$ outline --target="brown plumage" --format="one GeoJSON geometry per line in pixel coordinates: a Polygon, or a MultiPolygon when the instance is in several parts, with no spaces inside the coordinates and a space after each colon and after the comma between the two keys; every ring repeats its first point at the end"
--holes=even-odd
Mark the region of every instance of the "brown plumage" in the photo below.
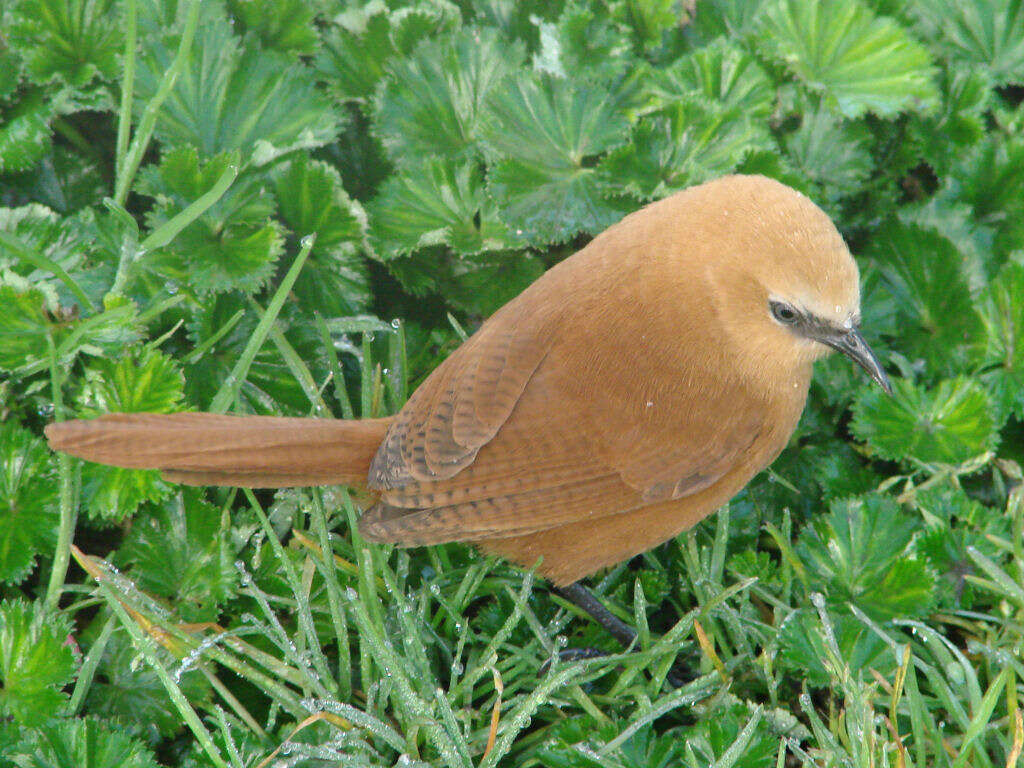
{"type": "Polygon", "coordinates": [[[804,196],[766,177],[730,176],[678,193],[628,216],[546,274],[499,311],[427,378],[397,415],[388,419],[345,421],[216,416],[208,414],[124,415],[50,425],[46,432],[53,447],[101,463],[160,470],[182,483],[266,487],[362,482],[380,496],[360,521],[366,538],[409,546],[463,540],[528,567],[543,556],[540,573],[563,585],[652,547],[688,528],[732,497],[783,449],[803,410],[813,362],[835,347],[859,362],[885,388],[886,376],[858,333],[859,301],[858,271],[841,237],[826,215],[804,196]]]}

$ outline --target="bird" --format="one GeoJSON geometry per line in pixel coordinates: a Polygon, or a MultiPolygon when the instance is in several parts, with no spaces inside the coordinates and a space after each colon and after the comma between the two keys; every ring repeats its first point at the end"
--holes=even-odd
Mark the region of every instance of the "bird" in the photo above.
{"type": "Polygon", "coordinates": [[[348,420],[197,413],[119,414],[49,424],[44,431],[52,448],[95,462],[136,469],[157,469],[175,483],[259,488],[345,484],[360,486],[371,496],[358,528],[369,541],[415,546],[461,541],[539,573],[561,588],[673,538],[722,506],[781,454],[805,407],[814,362],[836,349],[859,365],[889,394],[887,374],[861,332],[859,267],[830,217],[804,194],[763,175],[728,175],[673,193],[624,217],[549,270],[489,318],[423,381],[395,416],[348,420]]]}

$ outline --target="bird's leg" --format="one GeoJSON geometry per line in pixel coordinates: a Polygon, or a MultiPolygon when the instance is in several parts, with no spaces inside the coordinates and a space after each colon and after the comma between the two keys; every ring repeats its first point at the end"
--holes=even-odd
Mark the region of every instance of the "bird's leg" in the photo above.
{"type": "MultiPolygon", "coordinates": [[[[594,594],[580,582],[575,582],[564,587],[553,587],[554,591],[583,610],[595,620],[627,650],[635,650],[637,631],[614,615],[598,601],[594,594]]],[[[558,654],[563,661],[574,661],[602,656],[607,654],[595,648],[567,648],[558,654]]],[[[685,673],[681,674],[674,669],[669,671],[666,679],[675,689],[685,685],[685,673]]],[[[546,662],[541,672],[546,671],[546,662]]]]}
{"type": "Polygon", "coordinates": [[[637,639],[636,631],[609,611],[581,582],[575,582],[564,587],[554,587],[554,591],[586,612],[596,621],[626,649],[631,648],[637,639]]]}

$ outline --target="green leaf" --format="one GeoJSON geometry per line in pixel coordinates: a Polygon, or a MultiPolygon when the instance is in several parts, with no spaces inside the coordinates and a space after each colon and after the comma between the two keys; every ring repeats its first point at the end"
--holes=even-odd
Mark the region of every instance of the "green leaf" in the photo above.
{"type": "Polygon", "coordinates": [[[683,744],[677,729],[659,735],[651,725],[641,728],[612,750],[605,748],[626,728],[625,724],[608,720],[596,725],[589,718],[578,717],[562,720],[552,726],[547,739],[536,754],[540,764],[548,768],[668,768],[682,764],[683,744]]]}
{"type": "Polygon", "coordinates": [[[975,569],[968,555],[968,548],[972,547],[991,559],[998,560],[1005,554],[995,541],[1006,540],[1012,535],[1007,518],[996,510],[985,506],[971,498],[962,489],[948,484],[916,489],[915,502],[925,519],[929,530],[916,541],[915,547],[926,559],[932,570],[940,576],[940,594],[943,605],[970,610],[977,602],[978,590],[964,577],[975,569]]]}
{"type": "Polygon", "coordinates": [[[239,22],[245,30],[256,35],[264,48],[299,55],[310,55],[314,52],[318,38],[315,26],[316,6],[305,0],[276,0],[270,3],[253,0],[228,0],[227,7],[232,16],[239,22]]]}
{"type": "Polygon", "coordinates": [[[520,252],[494,252],[471,256],[457,256],[442,248],[426,248],[408,257],[396,257],[386,262],[390,272],[410,294],[421,296],[436,294],[442,296],[451,306],[472,315],[486,317],[523,291],[544,272],[544,264],[539,258],[520,252]]]}
{"type": "Polygon", "coordinates": [[[193,489],[183,489],[180,493],[166,500],[152,511],[135,521],[117,556],[117,562],[133,566],[132,574],[138,586],[147,592],[170,600],[180,620],[193,623],[216,621],[219,606],[234,595],[238,575],[234,565],[236,552],[232,544],[232,536],[217,508],[203,501],[200,492],[193,489]]]}
{"type": "Polygon", "coordinates": [[[686,18],[685,14],[680,12],[678,0],[625,0],[625,2],[613,5],[613,10],[630,32],[639,48],[654,48],[660,44],[665,33],[674,28],[680,27],[686,18]]]}
{"type": "Polygon", "coordinates": [[[812,578],[814,588],[824,590],[832,603],[852,602],[870,616],[883,619],[898,615],[924,615],[934,602],[934,579],[922,561],[912,558],[909,550],[916,524],[891,498],[872,494],[857,498],[832,501],[828,515],[817,518],[801,532],[797,551],[812,578]]]}
{"type": "Polygon", "coordinates": [[[489,250],[496,250],[509,246],[507,228],[498,218],[496,206],[486,193],[481,172],[475,163],[454,164],[440,158],[430,158],[423,165],[395,174],[386,181],[380,193],[370,206],[372,238],[377,255],[386,260],[429,246],[447,245],[460,254],[474,254],[489,250]]]}
{"type": "MultiPolygon", "coordinates": [[[[32,202],[37,202],[65,215],[77,212],[81,215],[89,215],[93,212],[85,206],[98,205],[108,192],[107,182],[101,174],[100,166],[93,160],[66,146],[58,144],[52,147],[49,154],[45,155],[28,170],[6,175],[5,182],[7,186],[5,199],[13,205],[22,205],[32,202]]],[[[0,126],[0,135],[5,130],[0,126]]]]}
{"type": "Polygon", "coordinates": [[[997,135],[990,135],[972,150],[957,164],[952,173],[957,182],[960,197],[971,205],[976,221],[994,228],[995,236],[992,251],[999,259],[1004,259],[1014,252],[1024,249],[1024,142],[1018,138],[1004,139],[997,135]]]}
{"type": "MultiPolygon", "coordinates": [[[[249,305],[237,294],[221,294],[203,304],[187,324],[189,338],[195,346],[201,346],[220,332],[223,326],[241,310],[244,316],[217,343],[197,360],[186,366],[186,392],[189,401],[202,409],[208,408],[213,398],[233,368],[255,329],[258,318],[249,305]]],[[[272,341],[268,339],[257,355],[239,392],[239,410],[267,414],[308,415],[310,403],[302,387],[294,377],[272,341]]],[[[276,322],[300,357],[310,367],[315,380],[322,381],[327,373],[321,339],[312,325],[308,313],[289,302],[282,311],[276,322]]]]}
{"type": "Polygon", "coordinates": [[[23,727],[38,725],[60,713],[66,698],[61,689],[71,680],[75,670],[74,659],[67,640],[72,631],[70,621],[61,613],[47,613],[41,601],[31,604],[21,600],[4,600],[0,605],[0,713],[13,718],[23,727]]]}
{"type": "Polygon", "coordinates": [[[517,296],[545,272],[544,263],[537,257],[521,252],[510,253],[506,252],[454,259],[451,263],[452,279],[445,285],[444,296],[453,306],[474,316],[486,317],[517,296]]]}
{"type": "Polygon", "coordinates": [[[21,290],[13,286],[0,284],[0,370],[10,371],[36,360],[47,359],[47,339],[51,332],[49,318],[43,293],[35,289],[21,290]]]}
{"type": "MultiPolygon", "coordinates": [[[[207,293],[234,290],[253,292],[266,283],[283,248],[283,235],[279,226],[268,218],[274,211],[274,200],[253,173],[238,179],[222,197],[176,236],[162,251],[180,266],[182,274],[198,293],[207,293]]],[[[183,147],[165,154],[159,166],[147,166],[140,175],[138,191],[157,199],[157,204],[146,217],[150,230],[156,230],[209,190],[229,167],[237,162],[237,156],[221,155],[200,164],[198,151],[191,147],[183,147]]]]}
{"type": "Polygon", "coordinates": [[[625,210],[604,198],[592,160],[627,139],[629,124],[618,100],[625,94],[596,84],[572,82],[540,75],[524,74],[509,78],[488,100],[483,136],[488,154],[501,159],[493,165],[488,179],[491,193],[498,202],[503,219],[522,243],[563,242],[579,232],[595,234],[621,218],[625,210]]]}
{"type": "Polygon", "coordinates": [[[925,37],[929,38],[934,49],[950,58],[959,69],[978,71],[997,85],[1024,83],[1024,5],[1018,0],[915,0],[909,7],[910,12],[918,21],[918,28],[925,37]]]}
{"type": "MultiPolygon", "coordinates": [[[[169,146],[193,145],[206,157],[239,149],[245,162],[259,166],[296,149],[316,147],[330,142],[338,133],[340,120],[317,88],[310,70],[292,57],[262,49],[251,40],[241,41],[233,35],[229,23],[218,3],[203,3],[202,18],[185,65],[157,118],[155,137],[169,146]]],[[[138,59],[136,116],[142,113],[145,103],[152,98],[177,51],[179,35],[150,39],[138,59]]]]}
{"type": "Polygon", "coordinates": [[[40,89],[23,95],[9,107],[0,102],[0,172],[5,173],[21,171],[32,167],[50,151],[52,131],[49,124],[55,114],[54,106],[40,89]]]}
{"type": "Polygon", "coordinates": [[[601,180],[608,191],[626,192],[643,201],[660,198],[682,189],[734,171],[747,155],[771,147],[771,138],[763,128],[730,112],[702,107],[696,101],[681,101],[659,112],[645,117],[632,130],[630,141],[611,151],[598,167],[601,180]]]}
{"type": "Polygon", "coordinates": [[[10,29],[11,42],[25,52],[26,72],[33,81],[43,84],[55,77],[73,86],[85,86],[95,78],[112,79],[117,75],[118,56],[124,48],[120,8],[114,0],[21,0],[15,7],[13,23],[10,29]]]}
{"type": "Polygon", "coordinates": [[[841,3],[824,0],[777,0],[767,10],[759,27],[758,44],[764,54],[783,63],[808,90],[821,94],[847,118],[854,118],[870,111],[882,117],[891,117],[902,111],[931,106],[937,99],[931,59],[927,51],[890,18],[876,16],[859,0],[841,3]]]}
{"type": "MultiPolygon", "coordinates": [[[[729,766],[733,768],[771,768],[775,767],[778,750],[779,735],[760,712],[752,712],[753,706],[733,700],[731,703],[714,709],[692,726],[681,731],[675,739],[685,744],[690,752],[696,755],[700,766],[729,766]],[[735,762],[727,762],[726,754],[742,737],[747,741],[738,753],[734,750],[730,755],[735,762]]],[[[661,738],[670,738],[667,734],[661,738]]],[[[685,764],[681,760],[677,765],[685,764]]]]}
{"type": "Polygon", "coordinates": [[[969,368],[973,350],[982,334],[981,321],[964,270],[965,258],[950,239],[922,226],[891,223],[882,228],[873,238],[868,249],[880,267],[885,285],[893,295],[897,309],[896,326],[898,330],[896,345],[900,352],[911,360],[922,360],[929,374],[949,374],[969,368]]]}
{"type": "Polygon", "coordinates": [[[563,77],[572,72],[588,72],[594,75],[612,76],[639,62],[633,53],[631,42],[628,35],[624,34],[614,19],[611,4],[601,3],[569,2],[558,20],[553,32],[541,27],[541,50],[539,59],[535,61],[535,69],[563,77]]]}
{"type": "Polygon", "coordinates": [[[983,374],[982,378],[995,403],[1001,421],[1011,413],[1024,420],[1024,264],[1017,262],[1008,262],[981,296],[980,307],[985,329],[983,374]]]}
{"type": "Polygon", "coordinates": [[[160,768],[154,755],[143,743],[94,718],[82,719],[66,719],[45,730],[37,731],[13,758],[18,768],[160,768]]]}
{"type": "MultiPolygon", "coordinates": [[[[167,691],[151,666],[140,662],[139,653],[124,630],[119,628],[111,635],[96,669],[96,675],[85,700],[85,711],[110,721],[123,723],[134,732],[144,735],[150,743],[158,742],[161,737],[170,738],[180,735],[183,726],[177,709],[169,705],[167,691]]],[[[193,668],[181,674],[178,683],[191,702],[203,702],[209,698],[209,686],[201,672],[193,668]]],[[[174,670],[181,664],[181,659],[174,658],[164,648],[158,648],[158,653],[166,668],[174,670]]],[[[100,612],[90,629],[90,633],[109,616],[106,612],[100,612]]]]}
{"type": "MultiPolygon", "coordinates": [[[[841,674],[827,650],[829,646],[819,615],[812,608],[802,608],[790,613],[779,629],[778,641],[781,650],[779,662],[814,687],[827,687],[841,674]]],[[[873,631],[852,616],[844,614],[832,614],[830,618],[834,637],[840,653],[840,662],[847,666],[852,674],[871,680],[869,669],[873,669],[888,677],[895,665],[883,640],[873,631]]]]}
{"type": "Polygon", "coordinates": [[[813,196],[819,204],[827,207],[845,197],[853,196],[867,179],[874,167],[869,147],[872,131],[863,123],[844,120],[829,110],[818,108],[804,111],[799,129],[783,138],[789,161],[797,171],[815,185],[816,192],[813,196]]]}
{"type": "Polygon", "coordinates": [[[56,542],[55,533],[59,523],[57,499],[58,486],[50,453],[43,443],[11,420],[0,426],[0,581],[18,583],[31,571],[36,556],[41,550],[49,555],[56,542]]]}
{"type": "Polygon", "coordinates": [[[854,436],[865,442],[873,455],[886,459],[899,461],[911,458],[923,463],[957,465],[994,448],[998,442],[998,432],[990,396],[977,381],[964,377],[940,381],[932,390],[916,385],[905,379],[894,380],[894,395],[890,397],[876,388],[863,388],[854,406],[854,417],[851,427],[854,436]]]}
{"type": "Polygon", "coordinates": [[[453,34],[421,43],[409,57],[394,60],[388,68],[388,76],[378,97],[376,107],[377,131],[394,162],[400,167],[422,162],[424,158],[436,155],[453,159],[461,159],[475,155],[482,109],[489,92],[522,61],[522,45],[505,43],[492,29],[463,29],[453,34]]]}
{"type": "Polygon", "coordinates": [[[720,112],[732,115],[737,119],[762,121],[769,116],[775,99],[772,84],[763,70],[752,56],[736,44],[723,40],[716,41],[682,57],[665,69],[654,69],[652,73],[653,82],[644,86],[663,100],[693,99],[703,103],[713,102],[720,112]]]}
{"type": "MultiPolygon", "coordinates": [[[[150,412],[163,413],[177,410],[183,396],[184,380],[180,370],[173,360],[156,351],[148,350],[137,356],[123,357],[117,361],[103,359],[95,361],[86,372],[86,384],[78,399],[81,412],[86,417],[113,412],[150,412]]],[[[88,513],[101,519],[120,519],[134,513],[142,502],[161,499],[169,492],[169,486],[160,479],[158,471],[140,471],[87,463],[82,470],[83,495],[88,513]]]]}
{"type": "Polygon", "coordinates": [[[397,10],[389,10],[382,0],[372,0],[361,8],[352,8],[334,17],[323,37],[323,42],[314,59],[314,67],[337,98],[363,100],[371,97],[385,74],[385,67],[395,55],[407,56],[421,40],[436,37],[455,28],[459,21],[458,8],[443,2],[422,3],[397,10]]]}
{"type": "Polygon", "coordinates": [[[986,78],[977,70],[966,71],[956,69],[943,71],[940,81],[941,97],[939,110],[935,114],[921,115],[909,123],[915,139],[923,147],[922,153],[940,178],[949,172],[955,162],[960,158],[963,148],[975,146],[981,143],[985,130],[985,111],[990,105],[992,93],[986,78]]]}
{"type": "Polygon", "coordinates": [[[366,215],[361,206],[345,193],[338,170],[327,164],[300,156],[281,168],[275,175],[275,191],[280,217],[297,238],[315,234],[316,240],[307,262],[292,289],[304,306],[329,317],[365,313],[371,299],[368,268],[361,254],[366,238],[366,215]]]}

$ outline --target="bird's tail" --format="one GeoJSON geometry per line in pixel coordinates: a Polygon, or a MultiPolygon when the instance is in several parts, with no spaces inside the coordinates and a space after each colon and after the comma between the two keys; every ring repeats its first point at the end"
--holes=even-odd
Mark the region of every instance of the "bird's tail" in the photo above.
{"type": "Polygon", "coordinates": [[[193,485],[219,485],[259,488],[365,483],[370,464],[391,420],[387,419],[343,420],[253,416],[237,416],[202,413],[151,414],[108,414],[94,419],[49,424],[44,431],[52,448],[98,463],[136,469],[159,469],[169,481],[193,485]]]}

